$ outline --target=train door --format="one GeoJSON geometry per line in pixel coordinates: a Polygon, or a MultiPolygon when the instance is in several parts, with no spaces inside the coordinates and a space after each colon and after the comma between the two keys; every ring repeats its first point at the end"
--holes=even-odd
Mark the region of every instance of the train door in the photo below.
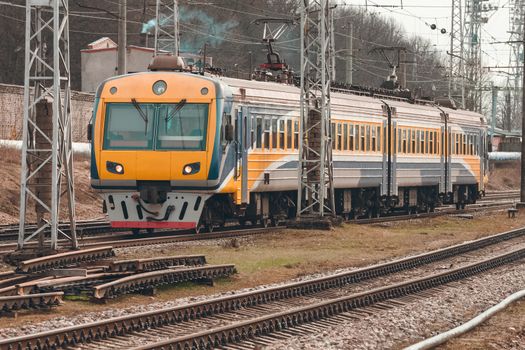
{"type": "Polygon", "coordinates": [[[240,167],[241,187],[241,202],[243,206],[249,204],[248,174],[248,153],[252,143],[251,136],[251,126],[252,124],[250,110],[248,106],[242,106],[240,112],[238,120],[241,122],[238,128],[238,134],[239,140],[238,147],[240,151],[238,154],[240,154],[240,167]]]}
{"type": "Polygon", "coordinates": [[[486,172],[488,168],[487,139],[486,130],[480,130],[479,135],[479,140],[476,146],[478,149],[478,154],[480,158],[480,176],[479,191],[484,192],[485,191],[484,187],[485,183],[484,183],[486,172]]]}
{"type": "Polygon", "coordinates": [[[441,171],[439,192],[445,195],[445,199],[452,193],[451,170],[451,128],[449,125],[449,114],[441,111],[440,115],[441,115],[442,126],[441,127],[441,171]]]}
{"type": "Polygon", "coordinates": [[[389,200],[392,196],[397,196],[397,181],[396,177],[397,155],[396,149],[397,121],[394,120],[396,113],[395,107],[391,107],[385,102],[383,101],[383,114],[386,118],[383,123],[383,145],[385,145],[383,149],[383,179],[381,189],[381,195],[389,200]]]}

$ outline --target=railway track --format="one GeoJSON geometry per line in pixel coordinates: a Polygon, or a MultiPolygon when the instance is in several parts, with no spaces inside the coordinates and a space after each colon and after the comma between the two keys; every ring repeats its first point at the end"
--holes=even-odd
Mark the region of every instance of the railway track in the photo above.
{"type": "MultiPolygon", "coordinates": [[[[119,233],[108,235],[83,237],[79,242],[81,247],[85,249],[106,246],[111,246],[114,248],[119,248],[143,246],[179,242],[214,239],[239,237],[265,233],[274,233],[276,229],[285,229],[285,226],[271,227],[267,228],[261,227],[255,227],[239,229],[239,227],[232,226],[210,233],[196,234],[189,230],[168,230],[156,232],[150,236],[137,237],[131,234],[119,233]]],[[[444,208],[435,212],[406,215],[397,215],[365,219],[350,220],[349,223],[368,224],[436,217],[447,215],[472,213],[482,211],[487,211],[502,210],[506,209],[514,203],[513,201],[496,201],[491,203],[479,203],[471,206],[466,209],[457,211],[453,208],[444,208]]],[[[14,242],[0,244],[0,256],[15,250],[18,245],[14,242]]],[[[59,241],[59,245],[67,243],[67,241],[59,241]]],[[[26,244],[26,247],[37,246],[33,244],[26,244]]]]}
{"type": "Polygon", "coordinates": [[[129,349],[139,350],[204,349],[220,348],[230,345],[238,344],[237,348],[253,349],[255,345],[265,345],[272,341],[269,337],[276,333],[294,335],[293,329],[313,323],[322,322],[334,317],[365,308],[400,298],[405,296],[417,294],[452,282],[459,281],[494,268],[525,258],[525,249],[519,249],[507,253],[453,270],[379,288],[364,292],[303,306],[235,322],[224,326],[219,326],[179,337],[175,331],[171,336],[164,335],[167,339],[153,343],[134,347],[129,349]],[[263,338],[262,343],[258,338],[263,338]]]}
{"type": "MultiPolygon", "coordinates": [[[[78,222],[76,228],[78,238],[112,232],[125,232],[130,231],[129,229],[117,228],[112,228],[107,220],[95,220],[91,220],[78,222]]],[[[0,227],[0,241],[16,241],[18,237],[18,225],[4,225],[0,227]]],[[[70,233],[69,224],[61,223],[59,226],[62,232],[68,234],[70,233]]],[[[37,227],[34,223],[26,226],[26,233],[29,234],[36,231],[37,227]]],[[[49,235],[49,230],[45,230],[43,234],[49,235]]]]}
{"type": "Polygon", "coordinates": [[[436,208],[437,211],[425,213],[418,213],[407,215],[399,215],[385,216],[376,218],[360,219],[348,221],[358,224],[370,224],[387,222],[411,220],[416,219],[431,218],[448,215],[457,215],[473,213],[484,211],[495,211],[509,209],[516,201],[503,200],[505,201],[496,201],[491,199],[491,202],[487,201],[481,201],[475,204],[470,205],[465,209],[460,210],[450,207],[446,207],[436,208]]]}
{"type": "Polygon", "coordinates": [[[0,349],[49,349],[62,347],[88,349],[130,348],[148,343],[147,348],[178,349],[188,345],[192,348],[209,347],[250,338],[256,335],[267,335],[284,327],[291,327],[326,317],[420,291],[469,276],[525,257],[525,229],[520,229],[398,260],[352,271],[240,294],[236,294],[181,306],[147,312],[15,338],[0,340],[0,349]],[[419,269],[426,266],[425,275],[430,271],[443,271],[437,266],[429,267],[450,259],[455,264],[465,264],[465,259],[472,259],[472,255],[477,255],[479,261],[454,270],[429,275],[425,278],[415,277],[423,274],[419,269]],[[499,256],[488,259],[484,258],[495,253],[499,256]],[[515,248],[517,244],[521,245],[518,250],[507,251],[515,248]],[[106,339],[101,343],[97,342],[101,339],[106,339]]]}
{"type": "MultiPolygon", "coordinates": [[[[187,230],[183,231],[181,230],[163,231],[156,233],[151,237],[136,237],[132,235],[118,235],[98,237],[90,237],[79,241],[80,245],[83,249],[87,249],[108,246],[115,248],[135,247],[142,246],[180,242],[239,237],[267,233],[271,232],[274,233],[287,227],[279,226],[277,227],[258,227],[242,229],[234,228],[227,228],[210,233],[200,234],[191,233],[187,230]]],[[[17,246],[16,242],[0,244],[0,256],[7,254],[15,250],[17,246]]],[[[66,243],[66,241],[59,241],[59,245],[66,243]]],[[[33,245],[25,245],[30,247],[33,245]]],[[[61,248],[66,249],[63,246],[61,248]]]]}

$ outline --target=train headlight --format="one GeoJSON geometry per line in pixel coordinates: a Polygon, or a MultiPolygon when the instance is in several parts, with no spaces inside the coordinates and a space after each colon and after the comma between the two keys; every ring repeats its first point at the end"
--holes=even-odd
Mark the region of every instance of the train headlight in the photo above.
{"type": "Polygon", "coordinates": [[[124,169],[123,165],[115,162],[107,161],[106,164],[106,168],[108,172],[116,174],[124,174],[124,169]]]}
{"type": "Polygon", "coordinates": [[[166,82],[162,80],[159,80],[155,82],[152,87],[153,92],[157,95],[161,95],[166,92],[167,86],[166,82]]]}
{"type": "Polygon", "coordinates": [[[185,165],[183,168],[183,175],[191,175],[196,173],[200,171],[200,162],[196,162],[198,163],[193,163],[185,165]]]}

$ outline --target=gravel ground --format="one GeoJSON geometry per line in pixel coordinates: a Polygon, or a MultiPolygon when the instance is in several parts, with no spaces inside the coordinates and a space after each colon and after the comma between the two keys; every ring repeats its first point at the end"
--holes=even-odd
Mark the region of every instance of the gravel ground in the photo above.
{"type": "MultiPolygon", "coordinates": [[[[503,268],[499,270],[506,273],[497,273],[475,278],[468,284],[463,284],[456,288],[451,288],[431,299],[418,301],[417,305],[413,304],[375,314],[358,321],[341,324],[341,329],[334,328],[306,338],[291,339],[284,342],[273,345],[271,349],[306,349],[329,348],[337,349],[344,348],[368,349],[375,348],[390,348],[398,345],[405,339],[418,339],[435,334],[436,330],[443,330],[449,327],[454,326],[466,320],[471,316],[485,309],[516,290],[525,287],[525,270],[523,264],[511,267],[513,269],[503,268]],[[482,289],[478,289],[473,287],[478,279],[482,289]],[[418,315],[414,315],[414,309],[423,311],[418,315]],[[422,310],[439,310],[435,317],[433,311],[422,310]],[[491,281],[494,277],[498,278],[497,282],[491,281]],[[325,339],[331,339],[328,344],[325,339]],[[469,296],[476,296],[472,300],[469,296]],[[449,307],[455,309],[450,312],[449,307]],[[371,329],[371,333],[366,332],[371,329]],[[334,334],[338,336],[333,338],[334,334]]],[[[234,292],[227,292],[208,296],[204,296],[178,299],[167,302],[153,302],[147,305],[138,305],[133,307],[121,309],[111,308],[101,312],[82,313],[74,317],[60,317],[34,324],[12,328],[4,328],[0,334],[0,338],[13,337],[86,323],[134,313],[155,310],[205,300],[210,298],[233,294],[234,292]]],[[[294,281],[308,280],[328,275],[324,273],[301,277],[294,281]]],[[[237,293],[265,288],[282,284],[282,283],[234,291],[237,293]]],[[[356,269],[340,269],[329,273],[345,272],[356,269]]],[[[119,256],[129,253],[121,251],[119,256]]],[[[124,248],[132,250],[136,248],[124,248]]]]}
{"type": "MultiPolygon", "coordinates": [[[[274,343],[264,350],[297,349],[398,349],[459,325],[497,303],[509,295],[525,287],[525,264],[521,262],[510,266],[505,266],[485,274],[471,278],[466,281],[433,293],[430,298],[419,298],[403,306],[385,310],[374,309],[372,314],[353,321],[340,322],[339,326],[324,329],[324,331],[307,336],[293,337],[274,343]]],[[[523,349],[524,345],[516,342],[505,345],[504,349],[523,349]]]]}

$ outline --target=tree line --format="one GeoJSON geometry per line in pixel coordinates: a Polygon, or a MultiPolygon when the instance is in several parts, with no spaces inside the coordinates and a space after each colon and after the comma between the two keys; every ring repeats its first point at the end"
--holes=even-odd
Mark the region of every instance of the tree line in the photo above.
{"type": "MultiPolygon", "coordinates": [[[[250,70],[265,62],[267,51],[261,40],[263,27],[253,23],[258,18],[283,18],[296,20],[296,24],[290,27],[275,45],[282,58],[298,73],[300,66],[300,38],[298,0],[216,0],[212,2],[195,2],[180,0],[180,16],[181,50],[201,54],[206,43],[207,54],[213,57],[214,66],[220,67],[230,76],[247,76],[250,70]]],[[[435,49],[429,41],[417,36],[408,37],[400,23],[379,13],[345,6],[337,6],[334,10],[334,18],[336,61],[336,80],[344,81],[346,76],[346,62],[349,52],[348,48],[349,24],[353,26],[352,44],[353,70],[353,84],[378,88],[392,70],[384,55],[372,48],[397,47],[406,48],[405,62],[407,87],[426,97],[442,96],[446,94],[448,86],[446,75],[446,57],[435,49]]],[[[80,50],[86,48],[89,43],[106,36],[117,42],[118,18],[118,0],[70,0],[70,42],[72,89],[80,89],[81,69],[80,50]]],[[[25,0],[12,0],[12,4],[21,6],[1,5],[0,30],[4,35],[0,45],[0,83],[23,84],[24,66],[25,0]]],[[[128,45],[153,46],[153,29],[147,25],[155,16],[155,0],[128,0],[127,25],[128,45]]],[[[393,52],[386,52],[394,62],[393,52]]]]}

